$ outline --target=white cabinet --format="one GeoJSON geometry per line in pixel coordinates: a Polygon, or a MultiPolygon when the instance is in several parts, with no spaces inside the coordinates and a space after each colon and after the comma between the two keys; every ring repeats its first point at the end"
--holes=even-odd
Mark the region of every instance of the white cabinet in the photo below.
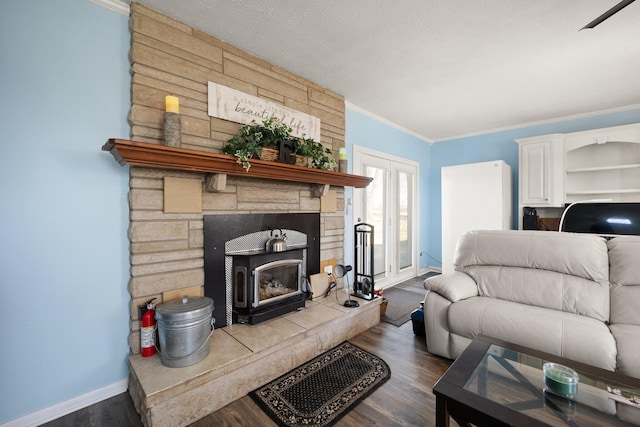
{"type": "Polygon", "coordinates": [[[537,212],[543,216],[559,218],[566,204],[589,201],[640,202],[640,123],[564,134],[553,134],[515,140],[519,145],[519,224],[521,229],[523,207],[541,208],[537,212]]]}
{"type": "Polygon", "coordinates": [[[565,204],[587,200],[597,200],[617,202],[640,202],[640,125],[629,125],[592,131],[578,132],[566,135],[564,139],[565,163],[565,204]]]}
{"type": "Polygon", "coordinates": [[[562,134],[555,134],[515,140],[519,143],[519,198],[520,206],[541,207],[560,207],[563,203],[563,155],[562,134]]]}

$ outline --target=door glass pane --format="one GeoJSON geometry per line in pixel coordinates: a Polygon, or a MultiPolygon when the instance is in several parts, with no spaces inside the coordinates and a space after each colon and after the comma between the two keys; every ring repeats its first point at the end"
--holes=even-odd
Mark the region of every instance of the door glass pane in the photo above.
{"type": "Polygon", "coordinates": [[[375,278],[384,277],[386,263],[386,254],[385,250],[386,232],[385,222],[386,214],[386,173],[385,169],[374,166],[364,165],[365,175],[374,179],[366,188],[364,208],[364,222],[374,226],[374,274],[375,278]]]}
{"type": "Polygon", "coordinates": [[[413,192],[413,175],[402,172],[398,172],[397,210],[398,238],[398,249],[399,269],[403,269],[412,266],[413,254],[412,252],[413,248],[413,220],[412,215],[413,207],[413,202],[412,198],[413,192]]]}

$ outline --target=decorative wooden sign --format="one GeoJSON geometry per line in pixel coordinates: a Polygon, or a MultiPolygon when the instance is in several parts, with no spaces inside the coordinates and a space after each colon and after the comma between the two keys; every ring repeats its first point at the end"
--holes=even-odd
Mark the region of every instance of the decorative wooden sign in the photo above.
{"type": "Polygon", "coordinates": [[[259,123],[272,117],[292,128],[292,136],[312,138],[316,141],[320,142],[320,119],[305,113],[271,102],[213,82],[208,82],[208,112],[209,116],[215,117],[240,123],[247,124],[254,120],[259,123]]]}

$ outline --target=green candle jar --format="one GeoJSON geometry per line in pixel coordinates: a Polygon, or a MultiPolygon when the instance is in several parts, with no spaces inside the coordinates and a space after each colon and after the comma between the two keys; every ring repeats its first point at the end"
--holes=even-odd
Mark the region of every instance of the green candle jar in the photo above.
{"type": "Polygon", "coordinates": [[[573,370],[563,365],[552,363],[545,363],[543,367],[545,390],[554,394],[571,399],[576,396],[579,378],[578,374],[573,370]]]}

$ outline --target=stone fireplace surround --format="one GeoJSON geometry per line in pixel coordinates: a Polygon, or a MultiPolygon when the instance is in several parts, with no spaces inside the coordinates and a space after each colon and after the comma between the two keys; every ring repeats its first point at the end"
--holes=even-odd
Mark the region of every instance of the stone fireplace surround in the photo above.
{"type": "MultiPolygon", "coordinates": [[[[207,92],[209,80],[308,113],[321,119],[321,143],[335,153],[344,145],[344,98],[291,73],[152,10],[135,3],[130,8],[131,45],[132,103],[129,119],[131,126],[132,140],[162,145],[164,102],[165,94],[179,97],[183,148],[219,154],[225,142],[239,130],[240,124],[208,116],[207,92]]],[[[314,195],[310,184],[239,177],[228,175],[225,189],[206,191],[206,173],[133,166],[130,170],[130,224],[131,278],[129,283],[131,327],[129,342],[132,354],[139,354],[139,329],[138,306],[153,297],[160,304],[165,293],[204,288],[203,215],[221,215],[254,213],[320,213],[320,200],[314,195]],[[165,177],[200,179],[203,183],[202,213],[164,213],[164,181],[165,177]]],[[[335,259],[338,264],[343,261],[344,229],[344,187],[335,186],[338,210],[320,214],[320,261],[335,259]]]]}
{"type": "MultiPolygon", "coordinates": [[[[309,184],[229,176],[225,189],[206,191],[206,173],[131,166],[129,183],[130,224],[129,228],[131,273],[129,288],[131,294],[130,369],[129,391],[145,425],[186,425],[245,395],[252,390],[379,322],[379,300],[363,301],[358,309],[342,307],[346,294],[308,301],[306,309],[255,326],[231,325],[215,330],[211,340],[210,355],[200,363],[184,368],[169,368],[162,365],[158,355],[143,359],[139,354],[139,305],[153,297],[161,304],[166,293],[199,290],[203,294],[204,280],[203,215],[258,213],[320,212],[320,199],[315,196],[309,184]],[[164,213],[164,181],[165,177],[199,179],[203,182],[202,213],[164,213]]],[[[218,154],[223,145],[239,128],[239,124],[209,117],[207,113],[207,82],[211,81],[303,111],[321,119],[321,143],[336,153],[344,144],[344,98],[291,73],[165,16],[134,3],[131,7],[131,46],[132,104],[129,116],[132,140],[161,145],[165,94],[179,96],[183,147],[218,154]]],[[[343,261],[344,207],[344,188],[337,185],[337,211],[320,213],[320,260],[343,261]]]]}

